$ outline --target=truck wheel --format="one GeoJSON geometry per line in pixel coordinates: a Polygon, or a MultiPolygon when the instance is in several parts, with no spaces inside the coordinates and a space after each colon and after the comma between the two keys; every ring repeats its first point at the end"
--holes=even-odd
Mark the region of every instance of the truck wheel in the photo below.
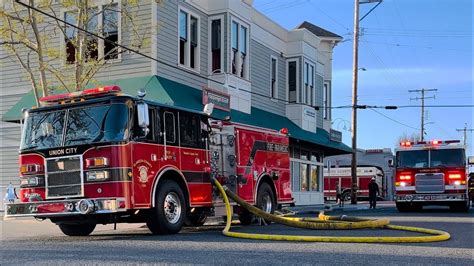
{"type": "Polygon", "coordinates": [[[410,211],[410,205],[408,203],[396,202],[396,207],[399,212],[406,212],[410,211]]]}
{"type": "Polygon", "coordinates": [[[65,235],[72,236],[87,236],[91,234],[95,228],[97,224],[66,224],[62,223],[58,225],[60,229],[65,235]]]}
{"type": "MultiPolygon", "coordinates": [[[[262,183],[259,188],[258,190],[257,197],[257,207],[264,211],[268,213],[272,213],[273,215],[275,208],[275,197],[271,188],[269,184],[267,183],[262,183]]],[[[267,220],[264,221],[268,224],[272,222],[268,220],[267,220]]]]}
{"type": "Polygon", "coordinates": [[[254,215],[248,211],[244,209],[245,210],[242,210],[238,217],[241,224],[244,225],[250,225],[254,219],[254,215]]]}
{"type": "Polygon", "coordinates": [[[151,209],[151,215],[147,221],[147,225],[150,231],[154,234],[175,234],[179,232],[183,225],[186,212],[186,205],[183,192],[180,186],[175,181],[165,180],[159,184],[155,201],[156,203],[155,208],[151,209]]]}
{"type": "Polygon", "coordinates": [[[344,192],[342,196],[342,201],[351,201],[351,192],[344,192]]]}
{"type": "Polygon", "coordinates": [[[469,210],[469,201],[465,201],[467,202],[455,203],[449,206],[451,211],[460,212],[468,212],[469,210]]]}

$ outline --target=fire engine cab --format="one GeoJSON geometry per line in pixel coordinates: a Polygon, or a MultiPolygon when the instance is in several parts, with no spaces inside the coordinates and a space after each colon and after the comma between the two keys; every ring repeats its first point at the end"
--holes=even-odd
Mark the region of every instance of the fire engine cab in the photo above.
{"type": "Polygon", "coordinates": [[[469,207],[469,203],[467,181],[467,168],[465,152],[465,147],[457,140],[440,141],[436,140],[432,141],[413,142],[407,141],[401,142],[399,147],[396,150],[396,158],[395,169],[396,173],[395,184],[395,200],[397,209],[401,212],[413,210],[420,210],[423,206],[430,205],[445,205],[456,211],[468,211],[469,207]]]}
{"type": "MultiPolygon", "coordinates": [[[[273,212],[279,205],[292,203],[288,147],[289,141],[287,135],[274,130],[243,125],[225,120],[211,119],[212,105],[207,105],[203,113],[145,100],[146,92],[141,89],[136,97],[123,95],[118,86],[108,86],[79,92],[48,96],[41,99],[42,107],[25,111],[19,159],[20,165],[20,202],[6,205],[5,218],[32,217],[51,220],[67,235],[89,235],[98,224],[144,222],[153,234],[171,234],[179,232],[183,225],[202,225],[207,217],[215,214],[222,203],[211,183],[211,177],[215,177],[248,202],[268,212],[273,212]]],[[[245,210],[233,207],[243,225],[252,222],[253,216],[245,210]]]]}

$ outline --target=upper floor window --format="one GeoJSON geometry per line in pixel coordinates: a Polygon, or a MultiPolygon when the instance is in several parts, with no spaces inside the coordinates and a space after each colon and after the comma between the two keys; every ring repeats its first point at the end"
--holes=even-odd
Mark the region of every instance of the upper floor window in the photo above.
{"type": "Polygon", "coordinates": [[[179,64],[190,68],[195,70],[199,69],[199,31],[199,17],[186,10],[180,8],[179,15],[179,56],[179,64]]]}
{"type": "Polygon", "coordinates": [[[298,75],[299,77],[298,70],[298,61],[296,60],[292,60],[287,62],[287,83],[288,81],[287,87],[288,91],[287,93],[288,101],[291,103],[295,103],[297,102],[298,92],[298,75]]]}
{"type": "MultiPolygon", "coordinates": [[[[96,34],[103,36],[106,40],[101,39],[88,35],[85,36],[84,49],[84,56],[86,61],[103,59],[108,60],[121,58],[119,48],[115,43],[120,43],[120,9],[118,3],[111,3],[111,4],[96,6],[87,9],[86,18],[84,24],[85,29],[96,34]]],[[[65,24],[65,43],[66,63],[71,64],[76,63],[76,53],[80,45],[78,35],[77,29],[76,29],[65,24]]],[[[64,17],[65,21],[74,25],[77,25],[77,10],[73,10],[64,12],[64,17]]]]}
{"type": "Polygon", "coordinates": [[[315,90],[314,81],[315,69],[314,65],[308,62],[305,62],[304,67],[304,86],[302,98],[302,102],[303,102],[309,105],[314,105],[315,101],[315,90]]]}
{"type": "Polygon", "coordinates": [[[277,81],[278,77],[278,71],[277,58],[276,58],[272,56],[271,59],[270,70],[271,68],[271,73],[270,82],[271,80],[270,96],[273,98],[278,98],[278,85],[277,81]]]}
{"type": "Polygon", "coordinates": [[[242,78],[248,78],[248,68],[249,62],[247,54],[248,54],[247,48],[248,44],[248,29],[249,28],[234,20],[232,20],[231,25],[231,66],[232,74],[236,75],[242,78]]]}
{"type": "Polygon", "coordinates": [[[329,86],[329,82],[324,82],[323,93],[323,118],[326,119],[330,119],[329,114],[329,93],[330,90],[329,86]]]}
{"type": "Polygon", "coordinates": [[[211,40],[210,45],[211,49],[210,53],[211,73],[222,73],[223,71],[222,60],[223,62],[223,50],[222,48],[223,44],[222,23],[223,19],[219,18],[213,19],[211,18],[210,26],[211,32],[211,40]]]}

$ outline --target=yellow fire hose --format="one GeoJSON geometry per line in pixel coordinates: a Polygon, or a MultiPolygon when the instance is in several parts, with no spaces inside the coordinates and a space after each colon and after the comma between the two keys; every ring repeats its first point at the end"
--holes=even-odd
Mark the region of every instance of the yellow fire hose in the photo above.
{"type": "Polygon", "coordinates": [[[249,204],[238,197],[227,188],[224,188],[217,180],[213,179],[214,183],[218,189],[224,200],[227,218],[225,227],[222,233],[226,236],[240,238],[262,240],[299,241],[314,242],[326,242],[367,243],[411,243],[444,241],[450,239],[450,234],[443,231],[423,228],[404,226],[390,225],[388,219],[363,219],[355,217],[344,216],[329,216],[321,213],[318,218],[296,218],[279,216],[267,213],[249,204]],[[428,234],[431,236],[407,236],[401,237],[383,236],[364,236],[360,237],[352,236],[317,236],[283,235],[259,234],[252,233],[230,232],[232,218],[231,207],[229,201],[228,196],[238,204],[255,215],[262,218],[276,223],[280,223],[288,226],[309,229],[344,229],[380,228],[428,234]]]}

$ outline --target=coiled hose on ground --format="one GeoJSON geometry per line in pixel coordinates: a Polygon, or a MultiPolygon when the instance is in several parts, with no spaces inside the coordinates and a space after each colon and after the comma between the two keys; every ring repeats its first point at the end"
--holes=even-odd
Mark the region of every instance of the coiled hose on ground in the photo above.
{"type": "Polygon", "coordinates": [[[287,217],[279,216],[267,213],[241,199],[226,187],[224,188],[217,180],[213,179],[213,182],[223,197],[226,208],[227,219],[223,234],[230,237],[264,240],[299,241],[314,242],[335,242],[358,243],[410,243],[429,242],[444,241],[450,239],[450,234],[444,231],[415,227],[391,225],[388,219],[363,219],[355,217],[345,216],[328,216],[321,212],[318,218],[305,218],[287,217]],[[397,230],[428,234],[430,236],[318,236],[263,234],[234,232],[230,231],[232,218],[231,206],[228,197],[229,197],[243,208],[263,219],[293,227],[309,229],[322,229],[341,230],[371,228],[379,228],[397,230]]]}

